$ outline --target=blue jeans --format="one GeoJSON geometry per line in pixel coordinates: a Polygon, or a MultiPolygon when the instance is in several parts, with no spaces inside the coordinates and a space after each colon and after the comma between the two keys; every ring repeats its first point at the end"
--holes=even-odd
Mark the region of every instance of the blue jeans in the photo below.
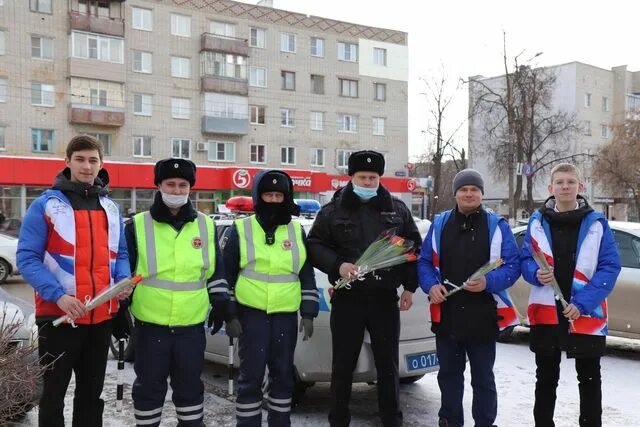
{"type": "Polygon", "coordinates": [[[450,427],[464,426],[463,396],[464,392],[464,374],[467,356],[471,369],[471,383],[473,391],[472,413],[476,427],[482,427],[493,426],[497,413],[497,395],[493,370],[496,351],[496,341],[485,343],[467,343],[457,341],[448,336],[436,336],[436,344],[440,367],[438,375],[438,381],[441,392],[441,407],[438,416],[447,420],[450,427]]]}

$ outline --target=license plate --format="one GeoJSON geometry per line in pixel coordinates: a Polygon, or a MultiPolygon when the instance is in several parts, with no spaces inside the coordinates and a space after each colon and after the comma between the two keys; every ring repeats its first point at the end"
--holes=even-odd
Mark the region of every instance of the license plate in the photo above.
{"type": "Polygon", "coordinates": [[[406,360],[407,369],[409,372],[414,371],[426,369],[438,366],[439,362],[436,352],[430,352],[428,353],[421,353],[413,354],[405,356],[406,360]]]}

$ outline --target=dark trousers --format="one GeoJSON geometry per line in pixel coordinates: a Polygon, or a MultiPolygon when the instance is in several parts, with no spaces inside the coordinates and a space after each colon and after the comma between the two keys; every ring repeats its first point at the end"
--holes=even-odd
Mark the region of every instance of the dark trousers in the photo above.
{"type": "Polygon", "coordinates": [[[472,412],[476,427],[492,426],[497,414],[497,394],[493,370],[495,360],[496,348],[495,341],[484,343],[466,343],[457,341],[448,336],[436,335],[437,353],[440,365],[438,376],[438,381],[441,392],[441,407],[439,411],[439,417],[447,420],[449,427],[455,427],[464,425],[463,399],[464,389],[464,374],[467,356],[471,369],[471,383],[473,391],[472,412]]]}
{"type": "MultiPolygon", "coordinates": [[[[536,427],[555,427],[553,419],[556,399],[556,393],[560,372],[561,353],[559,350],[552,353],[536,353],[536,380],[534,414],[535,423],[536,427]]],[[[593,358],[575,358],[575,366],[579,385],[580,407],[579,426],[584,427],[601,427],[602,403],[600,363],[600,357],[593,358]]]]}
{"type": "Polygon", "coordinates": [[[236,401],[236,415],[237,427],[261,426],[263,394],[262,386],[265,374],[265,366],[269,368],[269,386],[267,400],[269,426],[284,427],[290,426],[290,415],[294,382],[294,356],[297,339],[297,312],[268,314],[261,310],[239,306],[239,318],[242,325],[243,332],[239,339],[239,350],[240,370],[238,382],[238,395],[236,401]]]}
{"type": "Polygon", "coordinates": [[[332,334],[332,355],[331,398],[329,421],[331,426],[348,426],[351,418],[349,407],[353,376],[362,346],[365,329],[369,331],[374,359],[377,371],[378,406],[383,425],[387,427],[393,427],[402,425],[402,414],[399,403],[398,351],[400,328],[399,310],[395,291],[373,296],[341,292],[333,298],[330,322],[332,334]]]}
{"type": "Polygon", "coordinates": [[[204,387],[201,377],[204,362],[205,334],[203,325],[180,327],[159,326],[136,321],[135,332],[135,359],[134,368],[136,375],[132,391],[136,424],[146,426],[159,426],[167,390],[167,380],[169,376],[172,390],[172,400],[175,406],[178,420],[178,426],[202,426],[204,413],[204,387]]]}
{"type": "Polygon", "coordinates": [[[103,389],[107,359],[112,327],[111,320],[93,325],[79,325],[75,328],[66,324],[54,328],[50,322],[38,323],[39,331],[38,343],[41,360],[44,365],[52,364],[50,369],[45,372],[43,390],[39,405],[39,426],[65,427],[63,411],[65,395],[73,372],[75,376],[76,384],[73,405],[73,417],[72,426],[77,427],[89,427],[102,426],[102,418],[104,403],[100,396],[103,389]]]}

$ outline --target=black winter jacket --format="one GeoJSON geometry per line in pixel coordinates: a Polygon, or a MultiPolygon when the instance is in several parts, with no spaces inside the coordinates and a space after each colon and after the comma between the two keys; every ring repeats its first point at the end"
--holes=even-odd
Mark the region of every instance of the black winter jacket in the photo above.
{"type": "MultiPolygon", "coordinates": [[[[420,250],[422,240],[410,211],[402,201],[394,197],[380,184],[376,197],[364,203],[353,191],[352,183],[348,185],[335,193],[332,201],[325,205],[318,214],[307,239],[308,253],[313,266],[326,273],[332,285],[340,278],[339,267],[344,262],[354,263],[371,243],[384,231],[393,228],[397,228],[397,234],[415,242],[416,252],[420,250]]],[[[376,293],[382,290],[394,290],[401,285],[408,291],[414,292],[418,286],[416,263],[412,262],[366,275],[364,282],[355,282],[350,292],[376,293]]]]}

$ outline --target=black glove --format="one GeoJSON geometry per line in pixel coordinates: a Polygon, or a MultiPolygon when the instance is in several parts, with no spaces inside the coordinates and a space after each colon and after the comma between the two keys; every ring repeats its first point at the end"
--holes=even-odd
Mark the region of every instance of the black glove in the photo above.
{"type": "Polygon", "coordinates": [[[303,332],[304,331],[303,341],[305,341],[311,338],[313,334],[313,319],[311,318],[302,318],[300,323],[299,332],[303,332]]]}
{"type": "Polygon", "coordinates": [[[128,339],[131,333],[130,328],[130,322],[129,315],[128,304],[121,304],[117,314],[113,319],[112,328],[112,335],[117,339],[128,339]]]}
{"type": "Polygon", "coordinates": [[[231,338],[239,338],[243,331],[242,326],[238,318],[234,317],[226,322],[226,331],[227,335],[231,338]]]}
{"type": "Polygon", "coordinates": [[[223,324],[227,312],[227,308],[228,300],[212,300],[211,303],[211,310],[209,314],[207,325],[211,329],[210,333],[213,335],[218,332],[221,328],[223,324]]]}

